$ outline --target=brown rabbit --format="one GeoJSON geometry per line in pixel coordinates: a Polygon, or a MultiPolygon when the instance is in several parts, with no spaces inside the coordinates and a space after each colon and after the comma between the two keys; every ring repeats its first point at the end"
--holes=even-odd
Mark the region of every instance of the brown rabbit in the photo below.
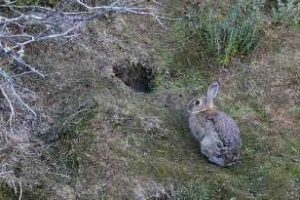
{"type": "Polygon", "coordinates": [[[234,164],[239,160],[240,156],[240,150],[242,143],[240,136],[240,132],[238,127],[235,121],[229,116],[223,112],[218,111],[214,104],[213,100],[215,99],[220,89],[220,82],[213,82],[208,89],[207,96],[202,96],[202,97],[191,100],[188,106],[188,117],[189,125],[191,132],[195,138],[199,141],[201,147],[201,151],[208,159],[210,161],[220,166],[230,166],[234,164]]]}

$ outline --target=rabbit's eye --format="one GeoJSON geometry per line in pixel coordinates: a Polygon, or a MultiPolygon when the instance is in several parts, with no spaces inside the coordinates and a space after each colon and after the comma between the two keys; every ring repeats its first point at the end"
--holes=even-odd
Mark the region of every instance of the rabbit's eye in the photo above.
{"type": "Polygon", "coordinates": [[[198,101],[197,99],[195,102],[195,105],[199,105],[200,103],[199,99],[198,101]]]}

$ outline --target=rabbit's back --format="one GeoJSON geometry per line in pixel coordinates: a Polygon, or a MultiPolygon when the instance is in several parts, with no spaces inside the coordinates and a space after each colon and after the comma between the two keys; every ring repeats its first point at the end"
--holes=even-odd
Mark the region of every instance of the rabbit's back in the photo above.
{"type": "Polygon", "coordinates": [[[216,112],[212,113],[206,113],[205,118],[207,119],[206,124],[206,135],[203,140],[206,139],[211,141],[209,145],[203,145],[203,141],[201,144],[201,149],[203,154],[207,156],[210,161],[218,165],[223,166],[229,166],[235,164],[239,159],[240,155],[239,151],[242,143],[241,141],[239,128],[235,122],[231,117],[226,114],[222,112],[216,112]],[[213,132],[217,136],[217,140],[211,140],[211,136],[213,132]]]}
{"type": "Polygon", "coordinates": [[[240,131],[236,123],[230,116],[223,112],[218,112],[213,118],[214,123],[216,132],[218,133],[220,139],[226,147],[233,149],[239,149],[242,143],[240,136],[240,131]]]}

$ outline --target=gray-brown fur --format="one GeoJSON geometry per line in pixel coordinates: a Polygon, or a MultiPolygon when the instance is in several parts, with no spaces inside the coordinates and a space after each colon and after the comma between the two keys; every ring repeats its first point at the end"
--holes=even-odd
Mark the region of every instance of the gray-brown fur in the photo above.
{"type": "Polygon", "coordinates": [[[211,84],[208,90],[207,96],[208,97],[204,96],[191,100],[188,106],[189,119],[188,117],[190,130],[194,137],[199,141],[201,148],[202,154],[206,156],[208,160],[218,165],[223,166],[229,166],[235,164],[239,159],[241,143],[240,132],[238,127],[234,120],[229,116],[223,112],[217,110],[213,103],[213,99],[216,97],[219,90],[219,82],[215,82],[211,84]]]}

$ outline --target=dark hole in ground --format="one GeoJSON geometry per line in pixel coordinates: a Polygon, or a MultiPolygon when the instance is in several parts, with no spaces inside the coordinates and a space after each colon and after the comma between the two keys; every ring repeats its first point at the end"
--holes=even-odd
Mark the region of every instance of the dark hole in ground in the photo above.
{"type": "Polygon", "coordinates": [[[135,91],[138,92],[150,93],[151,92],[153,88],[153,84],[154,76],[153,69],[152,67],[147,65],[147,66],[140,63],[136,63],[138,64],[122,65],[114,65],[113,67],[113,71],[117,77],[121,79],[124,83],[135,91]]]}

